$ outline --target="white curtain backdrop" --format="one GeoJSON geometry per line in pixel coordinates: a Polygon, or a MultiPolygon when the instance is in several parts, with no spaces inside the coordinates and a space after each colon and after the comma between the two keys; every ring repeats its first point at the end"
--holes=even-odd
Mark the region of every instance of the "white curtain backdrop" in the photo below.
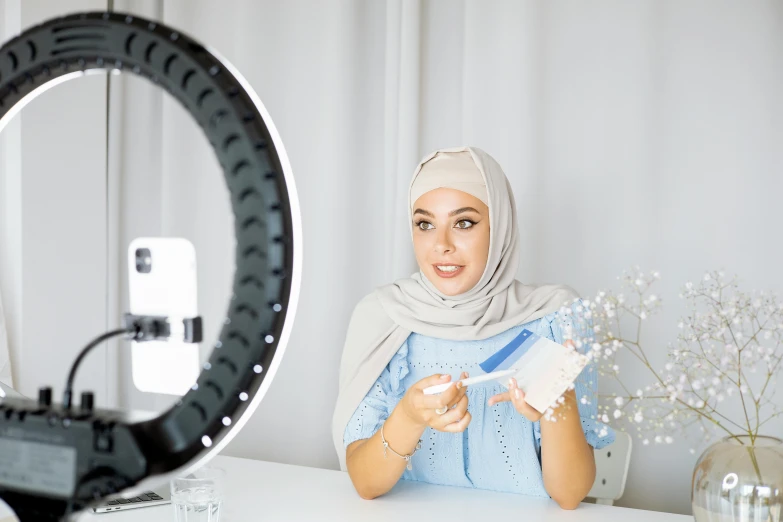
{"type": "MultiPolygon", "coordinates": [[[[258,412],[227,450],[228,454],[336,469],[329,427],[337,386],[338,365],[348,319],[355,303],[373,287],[410,274],[415,267],[406,220],[405,191],[418,158],[435,148],[467,144],[484,148],[503,165],[516,194],[524,243],[518,278],[526,282],[566,282],[586,295],[615,283],[615,277],[635,263],[664,275],[659,294],[667,301],[664,314],[650,322],[648,342],[663,365],[666,344],[677,336],[676,318],[685,312],[677,291],[683,283],[717,267],[742,276],[747,287],[783,290],[779,261],[783,252],[778,236],[778,200],[783,188],[783,7],[782,1],[646,0],[545,1],[400,0],[173,2],[122,0],[116,8],[157,17],[219,50],[248,78],[271,113],[290,156],[301,200],[306,248],[301,303],[287,357],[258,412]]],[[[186,235],[197,245],[201,283],[200,304],[212,338],[226,303],[231,273],[231,216],[218,168],[204,138],[177,104],[141,81],[113,81],[113,143],[120,186],[120,252],[133,237],[145,233],[186,235]]],[[[696,459],[687,443],[651,447],[636,444],[623,506],[689,513],[690,477],[696,459]]],[[[123,393],[128,405],[160,403],[134,391],[125,372],[123,393]]],[[[647,375],[629,370],[630,382],[649,383],[647,375]]]]}
{"type": "Polygon", "coordinates": [[[0,301],[0,381],[9,386],[13,387],[13,381],[11,364],[10,359],[10,351],[8,341],[8,334],[5,322],[5,317],[1,298],[0,301]]]}
{"type": "Polygon", "coordinates": [[[13,381],[10,360],[10,352],[8,342],[8,335],[4,317],[5,317],[1,298],[0,300],[0,381],[9,386],[13,387],[13,381]]]}

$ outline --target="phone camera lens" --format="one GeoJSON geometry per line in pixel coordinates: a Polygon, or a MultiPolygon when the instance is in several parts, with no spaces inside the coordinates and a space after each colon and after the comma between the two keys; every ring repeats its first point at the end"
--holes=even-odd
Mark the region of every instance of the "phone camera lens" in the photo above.
{"type": "Polygon", "coordinates": [[[136,266],[137,272],[142,273],[147,273],[151,272],[152,264],[152,259],[150,250],[147,248],[140,248],[135,251],[136,262],[136,266]]]}

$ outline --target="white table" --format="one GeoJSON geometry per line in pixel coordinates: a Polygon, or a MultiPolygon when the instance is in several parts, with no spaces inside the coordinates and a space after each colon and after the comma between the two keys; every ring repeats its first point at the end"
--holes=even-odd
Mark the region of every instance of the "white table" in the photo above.
{"type": "MultiPolygon", "coordinates": [[[[439,486],[402,481],[387,495],[371,501],[362,500],[355,492],[347,474],[342,472],[219,456],[212,462],[226,471],[226,499],[224,505],[225,522],[331,521],[348,522],[407,522],[437,518],[444,521],[469,520],[488,522],[514,520],[562,522],[692,522],[693,517],[584,503],[575,511],[562,511],[552,500],[470,489],[439,486]]],[[[79,522],[173,522],[172,506],[168,505],[101,514],[88,514],[79,518],[79,522]]]]}

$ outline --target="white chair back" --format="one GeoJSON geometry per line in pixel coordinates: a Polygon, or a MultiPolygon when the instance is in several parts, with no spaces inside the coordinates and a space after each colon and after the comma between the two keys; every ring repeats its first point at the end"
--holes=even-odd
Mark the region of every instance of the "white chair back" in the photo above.
{"type": "Polygon", "coordinates": [[[594,498],[597,504],[604,504],[611,505],[623,495],[628,473],[632,446],[631,435],[617,430],[615,442],[604,448],[595,451],[596,469],[596,481],[588,494],[588,498],[594,498]]]}

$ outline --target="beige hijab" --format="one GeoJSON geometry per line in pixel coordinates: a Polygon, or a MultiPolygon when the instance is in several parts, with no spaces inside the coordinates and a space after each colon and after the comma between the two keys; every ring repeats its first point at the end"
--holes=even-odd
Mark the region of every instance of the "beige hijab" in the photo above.
{"type": "MultiPolygon", "coordinates": [[[[426,157],[417,167],[411,183],[412,187],[425,164],[437,156],[468,152],[481,173],[486,187],[490,219],[490,250],[486,268],[479,282],[468,292],[455,296],[444,296],[421,272],[379,288],[359,302],[351,318],[341,362],[338,398],[333,417],[332,431],[334,444],[340,460],[341,469],[346,470],[343,436],[347,424],[357,408],[391,359],[412,332],[436,338],[456,340],[479,340],[489,338],[514,327],[548,315],[576,297],[576,292],[565,286],[527,286],[515,279],[520,253],[515,201],[508,181],[500,166],[489,154],[475,147],[441,149],[426,157]]],[[[411,195],[409,191],[409,217],[412,222],[411,195]]]]}

